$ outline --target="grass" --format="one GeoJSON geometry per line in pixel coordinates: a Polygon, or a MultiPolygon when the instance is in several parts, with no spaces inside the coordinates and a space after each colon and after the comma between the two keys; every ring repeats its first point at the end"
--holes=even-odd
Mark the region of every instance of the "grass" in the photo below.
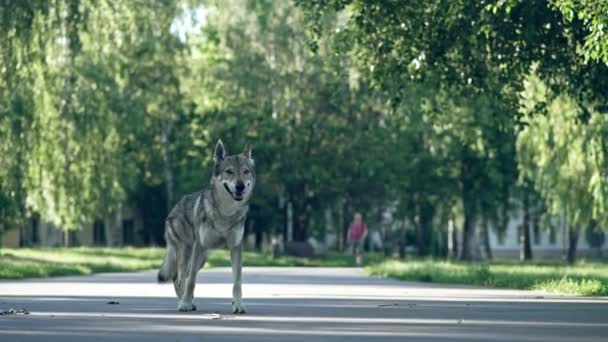
{"type": "MultiPolygon", "coordinates": [[[[273,260],[270,254],[266,253],[252,252],[248,251],[243,253],[243,261],[245,266],[255,267],[256,266],[267,266],[288,267],[292,266],[315,267],[351,267],[356,264],[353,256],[339,253],[334,253],[322,258],[307,258],[287,256],[282,256],[273,260]]],[[[206,267],[221,267],[230,266],[230,261],[229,252],[225,250],[213,250],[210,254],[207,261],[206,267]]],[[[365,260],[365,264],[368,265],[379,262],[383,259],[381,254],[369,254],[365,260]]]]}
{"type": "MultiPolygon", "coordinates": [[[[72,275],[84,275],[102,272],[122,272],[154,269],[159,267],[165,250],[161,248],[134,248],[130,247],[116,248],[76,247],[78,248],[32,248],[4,249],[0,250],[0,279],[15,279],[72,275]]],[[[354,265],[354,259],[351,255],[333,254],[324,258],[302,258],[285,256],[274,259],[268,253],[244,252],[243,258],[245,266],[295,266],[318,267],[346,267],[354,265]]],[[[230,259],[229,252],[225,250],[211,250],[205,268],[230,266],[230,259]]],[[[372,255],[367,259],[369,263],[381,260],[379,255],[372,255]]]]}
{"type": "Polygon", "coordinates": [[[541,290],[558,293],[588,296],[608,296],[608,263],[582,261],[572,266],[568,266],[556,261],[521,263],[514,261],[497,261],[486,263],[472,263],[426,260],[410,260],[406,261],[392,260],[388,260],[365,267],[366,271],[371,275],[407,280],[441,283],[451,283],[531,290],[541,290]]]}
{"type": "Polygon", "coordinates": [[[144,270],[159,267],[163,252],[160,248],[83,248],[38,248],[2,249],[0,257],[0,279],[13,279],[70,275],[84,275],[102,272],[116,272],[144,270]]]}
{"type": "MultiPolygon", "coordinates": [[[[608,296],[608,263],[582,261],[570,267],[556,261],[521,263],[514,261],[497,261],[486,263],[471,263],[431,260],[386,260],[379,254],[366,254],[365,259],[366,271],[371,275],[401,279],[440,283],[453,283],[519,289],[542,290],[559,293],[592,296],[608,296]]],[[[84,275],[102,272],[121,272],[154,269],[159,267],[164,253],[163,248],[107,248],[79,247],[77,248],[36,248],[4,249],[0,250],[0,279],[14,279],[71,275],[84,275]]],[[[318,267],[347,267],[355,265],[352,255],[332,254],[324,258],[302,258],[285,256],[274,259],[268,254],[246,251],[243,256],[244,266],[295,266],[318,267]]],[[[225,250],[211,250],[205,268],[230,266],[229,252],[225,250]]]]}

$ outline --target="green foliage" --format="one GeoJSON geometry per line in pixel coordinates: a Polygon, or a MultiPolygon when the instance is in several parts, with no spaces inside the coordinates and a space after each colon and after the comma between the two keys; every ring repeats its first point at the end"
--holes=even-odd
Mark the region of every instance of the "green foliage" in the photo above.
{"type": "MultiPolygon", "coordinates": [[[[605,43],[606,1],[446,1],[440,0],[421,3],[394,1],[325,0],[296,2],[304,10],[314,37],[312,45],[328,36],[339,36],[343,42],[339,53],[356,55],[360,70],[368,70],[372,86],[386,93],[393,107],[408,106],[419,94],[412,95],[410,83],[424,84],[434,95],[424,95],[431,104],[441,103],[442,92],[446,93],[445,109],[434,115],[428,111],[418,116],[423,124],[455,128],[457,134],[445,134],[447,156],[460,157],[460,163],[452,161],[448,172],[422,180],[416,184],[436,184],[437,179],[453,186],[446,186],[439,202],[441,216],[461,215],[465,229],[464,242],[469,241],[466,231],[480,218],[484,221],[491,218],[494,227],[505,227],[510,207],[509,198],[518,191],[531,192],[529,186],[515,187],[517,157],[522,185],[532,178],[533,186],[542,196],[550,215],[561,215],[560,210],[569,210],[567,215],[573,224],[587,224],[591,218],[604,221],[605,159],[604,139],[605,127],[601,113],[605,112],[608,69],[604,63],[607,49],[605,43]],[[554,95],[573,100],[580,109],[564,118],[562,126],[571,128],[568,139],[579,139],[572,150],[562,145],[569,157],[566,161],[555,148],[536,144],[538,139],[544,139],[538,129],[526,126],[533,120],[544,120],[538,109],[546,110],[547,103],[537,99],[528,101],[531,107],[518,112],[518,94],[531,70],[542,82],[549,82],[554,95]],[[340,35],[324,29],[324,22],[332,15],[344,19],[340,35]],[[551,164],[536,168],[540,157],[551,164]],[[517,152],[514,145],[516,135],[518,140],[517,152]],[[573,186],[577,191],[567,192],[573,186]]],[[[437,159],[439,165],[449,165],[450,159],[437,159]]],[[[425,155],[419,149],[414,155],[419,158],[425,155]]],[[[426,138],[418,141],[426,146],[430,141],[426,138]]],[[[415,110],[405,116],[417,117],[415,110]]],[[[425,197],[436,195],[424,190],[425,197]]],[[[421,217],[417,212],[411,217],[421,217]]]]}
{"type": "Polygon", "coordinates": [[[539,63],[540,75],[550,78],[560,74],[572,80],[565,86],[575,92],[581,92],[581,84],[597,98],[606,97],[605,85],[606,65],[599,62],[606,52],[606,1],[548,1],[544,0],[524,1],[519,0],[497,1],[452,1],[442,0],[426,1],[422,4],[402,1],[325,0],[321,1],[297,1],[304,10],[317,38],[326,34],[322,27],[323,19],[331,13],[343,13],[347,19],[343,35],[362,62],[370,70],[376,85],[383,89],[390,89],[400,98],[401,85],[407,80],[423,78],[429,75],[438,75],[444,84],[468,85],[480,89],[488,89],[488,75],[495,75],[500,82],[518,88],[532,64],[539,63]],[[590,58],[581,57],[582,51],[590,58]]]}
{"type": "Polygon", "coordinates": [[[583,22],[588,33],[585,39],[584,50],[584,54],[587,58],[595,60],[600,60],[608,65],[608,35],[606,31],[608,27],[608,1],[602,0],[585,0],[581,1],[565,0],[553,0],[549,2],[559,9],[567,20],[571,22],[577,20],[583,22]]]}
{"type": "MultiPolygon", "coordinates": [[[[378,200],[384,202],[381,196],[385,190],[381,183],[370,182],[371,178],[385,179],[382,173],[383,162],[375,159],[387,145],[379,140],[389,132],[381,126],[381,114],[375,106],[376,99],[355,78],[352,62],[348,59],[337,58],[322,46],[315,55],[307,47],[308,36],[301,11],[289,2],[270,2],[266,3],[235,1],[223,1],[210,4],[207,26],[196,39],[190,57],[190,65],[194,72],[184,79],[184,84],[197,84],[196,93],[191,95],[203,115],[194,123],[199,143],[209,150],[214,142],[211,137],[221,137],[239,149],[247,141],[252,142],[260,179],[254,205],[266,209],[271,202],[278,203],[281,198],[291,202],[299,216],[296,220],[296,239],[306,239],[307,228],[313,221],[321,218],[319,209],[334,205],[339,197],[345,197],[361,206],[368,206],[378,200]]],[[[206,167],[210,169],[210,160],[206,160],[206,167]]]]}
{"type": "Polygon", "coordinates": [[[146,242],[161,243],[165,212],[184,194],[203,188],[211,175],[211,150],[218,137],[224,139],[230,153],[238,153],[246,142],[252,143],[259,179],[247,228],[277,234],[285,227],[287,202],[293,206],[295,239],[324,235],[326,208],[345,226],[353,210],[363,211],[373,226],[389,207],[402,222],[398,240],[414,239],[421,255],[446,253],[445,228],[448,219],[465,228],[464,240],[470,242],[478,225],[488,225],[503,233],[518,194],[541,196],[533,202],[550,216],[565,216],[572,225],[584,226],[593,221],[606,228],[608,126],[605,119],[608,79],[606,63],[605,1],[428,1],[421,3],[373,0],[259,1],[254,0],[117,2],[106,0],[8,1],[0,6],[0,229],[16,226],[32,213],[65,229],[76,229],[115,212],[125,203],[133,204],[145,214],[146,242]],[[200,28],[182,27],[188,34],[178,36],[179,19],[205,10],[200,28]]]}
{"type": "Polygon", "coordinates": [[[148,168],[148,160],[141,157],[152,155],[136,144],[153,141],[146,134],[155,133],[147,128],[161,117],[170,119],[179,113],[169,111],[179,107],[176,79],[177,68],[172,56],[179,47],[169,29],[177,11],[177,4],[167,2],[149,3],[145,6],[134,3],[116,4],[112,1],[71,0],[46,2],[7,2],[0,6],[2,38],[1,60],[3,76],[0,125],[2,154],[0,179],[2,208],[1,217],[8,227],[14,219],[24,218],[26,209],[40,214],[42,218],[66,229],[75,229],[113,212],[126,200],[128,192],[137,185],[139,167],[148,168]],[[152,100],[162,98],[161,104],[152,100]]]}

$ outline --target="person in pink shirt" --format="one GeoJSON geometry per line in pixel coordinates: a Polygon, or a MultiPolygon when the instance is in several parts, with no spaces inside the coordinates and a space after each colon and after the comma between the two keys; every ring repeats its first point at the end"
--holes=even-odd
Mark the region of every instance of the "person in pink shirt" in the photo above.
{"type": "Polygon", "coordinates": [[[361,251],[363,246],[362,245],[368,231],[367,224],[363,221],[361,213],[355,212],[354,218],[349,227],[348,234],[348,238],[352,245],[353,253],[355,255],[357,267],[362,265],[362,255],[361,251]]]}

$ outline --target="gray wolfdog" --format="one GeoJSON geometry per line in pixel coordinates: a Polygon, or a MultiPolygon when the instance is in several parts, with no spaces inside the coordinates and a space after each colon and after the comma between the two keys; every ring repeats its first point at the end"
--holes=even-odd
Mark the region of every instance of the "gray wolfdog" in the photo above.
{"type": "Polygon", "coordinates": [[[197,273],[204,266],[209,249],[225,243],[230,250],[233,280],[233,295],[232,308],[234,313],[245,313],[246,309],[242,301],[241,280],[242,261],[241,256],[241,249],[245,220],[251,195],[255,185],[255,170],[249,143],[241,154],[228,156],[222,142],[218,140],[214,153],[214,169],[209,189],[184,196],[167,216],[165,236],[167,248],[158,277],[158,282],[173,281],[178,301],[177,311],[189,311],[196,310],[193,300],[193,296],[197,273]]]}

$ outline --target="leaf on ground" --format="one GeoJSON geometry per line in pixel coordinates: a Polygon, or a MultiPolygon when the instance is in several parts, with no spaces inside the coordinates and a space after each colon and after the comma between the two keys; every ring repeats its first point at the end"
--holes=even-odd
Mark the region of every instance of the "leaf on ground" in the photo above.
{"type": "Polygon", "coordinates": [[[376,305],[379,307],[390,307],[397,306],[400,304],[396,303],[393,303],[389,304],[382,304],[376,305]]]}
{"type": "Polygon", "coordinates": [[[0,310],[0,315],[12,315],[21,314],[28,315],[29,313],[30,312],[26,309],[18,309],[10,308],[9,310],[1,311],[0,310]]]}
{"type": "Polygon", "coordinates": [[[230,318],[230,317],[222,315],[218,313],[212,313],[211,315],[211,319],[214,320],[226,319],[230,318]]]}

